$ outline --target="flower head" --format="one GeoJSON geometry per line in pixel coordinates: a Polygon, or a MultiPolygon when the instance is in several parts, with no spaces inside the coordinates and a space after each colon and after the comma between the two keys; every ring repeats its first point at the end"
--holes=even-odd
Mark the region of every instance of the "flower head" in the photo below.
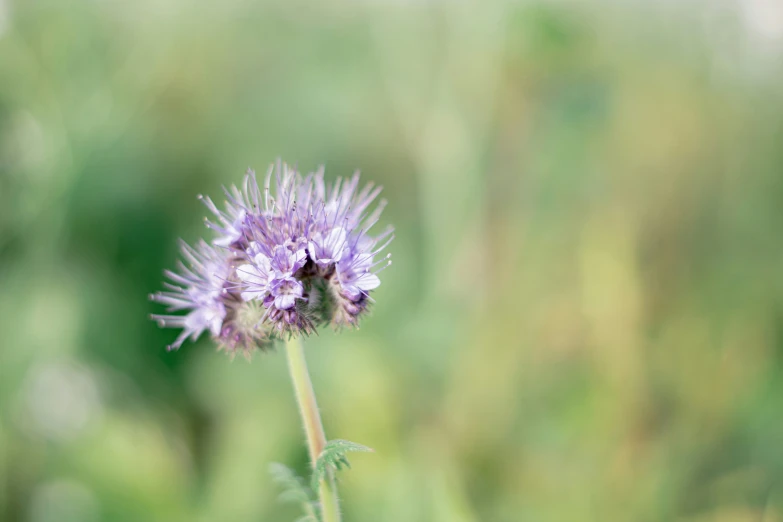
{"type": "Polygon", "coordinates": [[[185,316],[154,316],[164,326],[180,327],[184,330],[172,347],[177,349],[187,337],[197,338],[207,328],[221,346],[233,353],[240,349],[246,354],[258,347],[263,348],[282,335],[310,334],[320,325],[355,326],[371,301],[369,294],[381,284],[377,273],[391,264],[390,255],[378,257],[394,237],[391,227],[376,236],[370,232],[379,219],[386,202],[382,200],[370,211],[381,190],[370,183],[359,190],[359,174],[327,186],[323,178],[323,170],[303,176],[293,169],[279,162],[269,169],[262,189],[253,171],[247,172],[241,189],[234,186],[226,190],[225,210],[220,210],[208,196],[201,198],[214,216],[206,225],[217,233],[211,245],[200,241],[197,250],[183,245],[183,254],[192,266],[180,265],[180,274],[166,272],[167,277],[182,286],[166,284],[170,291],[153,295],[154,300],[170,306],[170,311],[189,310],[185,316]]]}

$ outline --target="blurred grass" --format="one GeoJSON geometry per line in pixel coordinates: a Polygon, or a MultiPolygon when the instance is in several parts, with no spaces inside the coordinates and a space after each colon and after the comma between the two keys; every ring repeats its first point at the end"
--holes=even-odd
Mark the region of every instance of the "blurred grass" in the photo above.
{"type": "Polygon", "coordinates": [[[346,520],[467,522],[592,520],[783,521],[782,325],[783,177],[780,40],[763,40],[729,4],[664,5],[561,2],[467,4],[338,2],[310,6],[301,1],[254,5],[236,0],[197,8],[180,0],[127,2],[0,2],[0,58],[0,520],[17,521],[295,520],[295,509],[279,504],[266,465],[275,460],[306,468],[306,456],[283,359],[279,353],[230,362],[205,339],[171,354],[162,349],[176,335],[149,322],[146,295],[159,287],[162,269],[174,263],[178,235],[192,241],[203,233],[198,193],[218,194],[220,185],[236,182],[249,165],[262,172],[278,155],[307,171],[325,162],[330,178],[361,168],[366,178],[382,182],[390,204],[383,218],[399,231],[373,314],[357,332],[324,333],[307,344],[328,435],[371,445],[378,453],[357,456],[341,487],[346,520]]]}

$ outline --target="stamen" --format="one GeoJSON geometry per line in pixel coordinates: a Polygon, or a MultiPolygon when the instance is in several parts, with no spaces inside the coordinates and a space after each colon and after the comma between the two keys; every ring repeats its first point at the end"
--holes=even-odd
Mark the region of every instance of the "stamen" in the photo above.
{"type": "Polygon", "coordinates": [[[377,261],[368,267],[368,270],[380,264],[385,263],[391,263],[391,261],[389,261],[391,257],[391,253],[390,253],[385,256],[381,260],[377,261]]]}
{"type": "Polygon", "coordinates": [[[376,275],[381,272],[387,268],[392,265],[392,261],[390,259],[385,266],[383,266],[379,269],[374,271],[373,273],[376,275]]]}

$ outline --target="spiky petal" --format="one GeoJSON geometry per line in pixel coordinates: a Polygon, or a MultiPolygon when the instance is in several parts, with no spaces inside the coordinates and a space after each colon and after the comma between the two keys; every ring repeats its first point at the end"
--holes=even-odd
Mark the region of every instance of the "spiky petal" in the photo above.
{"type": "Polygon", "coordinates": [[[219,334],[226,312],[222,296],[230,271],[226,253],[211,246],[202,240],[194,248],[182,241],[181,246],[182,256],[188,264],[178,262],[179,272],[164,271],[171,283],[165,283],[167,290],[150,295],[151,300],[168,306],[168,312],[187,310],[187,315],[151,315],[163,327],[183,328],[181,333],[168,349],[178,349],[189,336],[194,341],[207,329],[214,335],[219,334]]]}

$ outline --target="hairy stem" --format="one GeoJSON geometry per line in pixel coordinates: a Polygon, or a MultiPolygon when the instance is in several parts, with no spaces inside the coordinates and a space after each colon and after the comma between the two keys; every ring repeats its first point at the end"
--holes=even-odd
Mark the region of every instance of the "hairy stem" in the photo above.
{"type": "MultiPolygon", "coordinates": [[[[299,338],[291,338],[286,343],[286,351],[289,369],[307,441],[311,464],[313,468],[326,443],[324,431],[311,381],[309,376],[302,343],[299,338]]],[[[322,516],[320,522],[340,522],[341,519],[334,476],[330,469],[326,479],[321,481],[319,487],[319,496],[322,516]]]]}

